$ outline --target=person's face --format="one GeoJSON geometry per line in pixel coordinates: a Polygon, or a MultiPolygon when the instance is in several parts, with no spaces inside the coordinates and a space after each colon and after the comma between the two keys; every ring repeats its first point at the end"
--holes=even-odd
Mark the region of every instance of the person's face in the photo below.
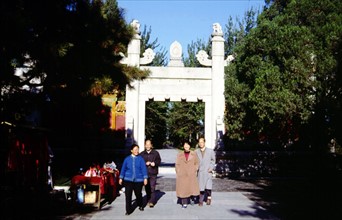
{"type": "Polygon", "coordinates": [[[147,140],[149,141],[146,141],[145,145],[145,149],[148,151],[150,151],[152,149],[152,145],[151,141],[147,140]]]}
{"type": "Polygon", "coordinates": [[[205,146],[205,142],[203,138],[201,138],[199,139],[199,143],[198,143],[200,148],[204,148],[205,146]]]}
{"type": "Polygon", "coordinates": [[[183,146],[185,151],[190,151],[190,145],[188,143],[184,143],[184,145],[183,146]]]}
{"type": "Polygon", "coordinates": [[[136,156],[139,154],[139,147],[137,146],[135,146],[131,151],[132,154],[136,156]]]}

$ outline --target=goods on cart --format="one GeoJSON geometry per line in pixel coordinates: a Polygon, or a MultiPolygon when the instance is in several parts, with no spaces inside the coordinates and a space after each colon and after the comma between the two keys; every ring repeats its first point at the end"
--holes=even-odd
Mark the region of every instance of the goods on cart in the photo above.
{"type": "Polygon", "coordinates": [[[105,204],[111,204],[114,200],[118,194],[118,185],[119,171],[116,167],[114,162],[109,163],[105,163],[101,169],[98,165],[92,165],[84,174],[81,172],[73,177],[71,181],[70,192],[71,190],[72,197],[74,204],[79,205],[87,205],[93,206],[99,209],[105,204]]]}

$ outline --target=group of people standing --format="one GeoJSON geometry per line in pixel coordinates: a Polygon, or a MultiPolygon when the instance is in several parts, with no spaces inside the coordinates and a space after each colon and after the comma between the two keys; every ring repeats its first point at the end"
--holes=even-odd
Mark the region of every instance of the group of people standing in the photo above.
{"type": "Polygon", "coordinates": [[[205,138],[200,138],[198,142],[198,148],[195,150],[191,150],[191,146],[189,142],[185,141],[183,144],[183,151],[178,153],[175,166],[176,170],[176,194],[182,204],[182,208],[186,208],[189,203],[193,204],[198,203],[199,206],[203,206],[204,201],[206,200],[206,204],[210,206],[212,198],[211,196],[212,190],[212,175],[216,161],[215,153],[212,149],[205,147],[205,138]]]}
{"type": "Polygon", "coordinates": [[[136,199],[137,206],[138,206],[140,211],[144,211],[143,201],[142,194],[142,189],[144,185],[145,187],[146,195],[149,207],[154,207],[156,200],[156,195],[155,191],[157,179],[158,172],[158,168],[161,162],[161,158],[159,152],[153,149],[152,145],[151,140],[145,140],[145,149],[139,154],[139,147],[136,143],[131,146],[131,155],[127,156],[124,160],[121,170],[119,178],[119,184],[125,186],[125,191],[126,215],[130,215],[133,211],[134,207],[132,205],[132,193],[134,192],[136,199]]]}
{"type": "MultiPolygon", "coordinates": [[[[215,161],[215,154],[213,150],[205,146],[205,138],[200,138],[198,142],[198,149],[192,151],[190,142],[184,142],[183,145],[184,150],[178,153],[175,164],[176,174],[176,195],[181,200],[182,208],[186,208],[189,203],[198,203],[199,206],[203,206],[203,203],[206,197],[206,204],[211,205],[212,177],[212,173],[214,169],[215,161]]],[[[120,173],[119,180],[119,184],[124,186],[125,188],[126,215],[130,215],[134,209],[132,205],[132,195],[134,191],[136,198],[136,204],[140,211],[144,211],[142,192],[143,185],[145,188],[147,200],[147,204],[151,209],[155,205],[157,200],[155,191],[157,182],[158,168],[161,163],[161,158],[159,152],[153,148],[151,140],[146,140],[144,150],[139,154],[139,147],[136,143],[131,146],[131,154],[124,159],[120,173]]]]}

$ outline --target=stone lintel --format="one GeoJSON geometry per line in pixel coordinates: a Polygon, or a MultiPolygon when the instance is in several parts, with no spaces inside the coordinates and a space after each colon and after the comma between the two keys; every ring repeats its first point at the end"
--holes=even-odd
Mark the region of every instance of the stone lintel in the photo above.
{"type": "Polygon", "coordinates": [[[148,78],[159,78],[163,79],[167,78],[180,79],[206,79],[210,80],[211,78],[211,68],[205,67],[200,68],[190,67],[175,67],[171,68],[167,67],[160,67],[144,66],[139,67],[144,70],[148,69],[149,71],[150,69],[151,73],[148,78]]]}

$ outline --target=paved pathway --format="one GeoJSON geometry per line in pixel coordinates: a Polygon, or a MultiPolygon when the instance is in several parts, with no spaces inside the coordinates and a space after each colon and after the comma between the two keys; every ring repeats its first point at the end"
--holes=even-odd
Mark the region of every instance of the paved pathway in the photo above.
{"type": "MultiPolygon", "coordinates": [[[[96,212],[90,219],[146,219],[224,219],[277,219],[261,207],[250,200],[240,192],[218,192],[213,194],[212,204],[210,206],[204,205],[202,208],[195,204],[183,210],[177,202],[175,191],[168,191],[164,192],[160,191],[158,193],[159,199],[155,207],[153,208],[146,207],[144,212],[137,209],[129,216],[125,216],[125,196],[123,195],[119,196],[111,205],[105,206],[99,211],[96,212]]],[[[85,220],[84,216],[80,218],[85,220]]]]}
{"type": "Polygon", "coordinates": [[[185,209],[181,208],[180,204],[177,204],[177,199],[175,191],[175,182],[174,163],[178,151],[174,149],[165,149],[159,150],[163,163],[159,175],[157,189],[157,193],[158,201],[154,208],[145,207],[143,212],[137,209],[129,216],[125,216],[125,195],[121,194],[111,205],[105,205],[102,209],[98,211],[80,215],[76,215],[72,219],[137,219],[141,220],[148,219],[229,219],[239,220],[246,219],[278,219],[269,212],[251,200],[246,196],[246,192],[224,192],[224,190],[215,191],[215,183],[221,186],[220,181],[214,181],[213,200],[210,206],[205,205],[201,208],[196,204],[185,209]]]}

